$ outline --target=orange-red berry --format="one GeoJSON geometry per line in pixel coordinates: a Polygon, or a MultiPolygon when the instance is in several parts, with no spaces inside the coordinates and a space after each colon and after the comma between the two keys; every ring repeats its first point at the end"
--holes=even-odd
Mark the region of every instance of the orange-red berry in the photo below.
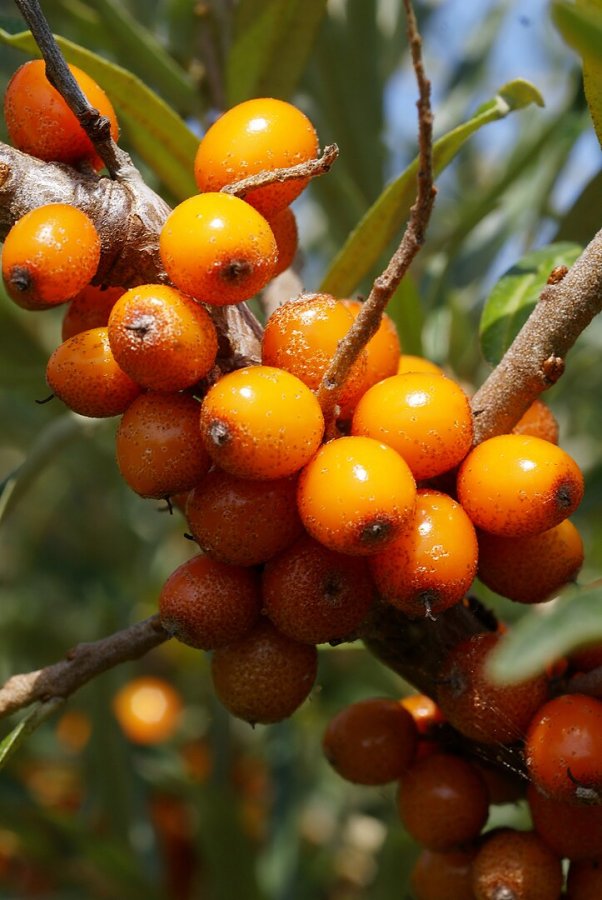
{"type": "Polygon", "coordinates": [[[411,872],[410,882],[415,900],[473,900],[471,864],[478,848],[474,845],[440,852],[424,848],[418,857],[411,872]]]}
{"type": "MultiPolygon", "coordinates": [[[[365,349],[367,357],[366,382],[366,388],[385,378],[397,374],[400,354],[400,342],[395,323],[385,312],[382,317],[378,330],[366,345],[365,349]]],[[[341,302],[352,314],[355,319],[362,308],[362,301],[346,299],[341,302]]]]}
{"type": "Polygon", "coordinates": [[[561,801],[544,795],[531,783],[527,789],[527,799],[535,830],[558,857],[573,860],[586,860],[602,856],[602,805],[581,805],[561,801]]]}
{"type": "Polygon", "coordinates": [[[423,357],[410,354],[401,354],[398,363],[396,374],[405,374],[413,372],[424,372],[434,374],[444,374],[442,368],[435,363],[423,357]]]}
{"type": "Polygon", "coordinates": [[[476,900],[498,900],[506,897],[515,900],[559,900],[563,879],[561,861],[535,832],[501,828],[486,836],[472,863],[472,885],[476,900]]]}
{"type": "Polygon", "coordinates": [[[277,263],[273,273],[274,277],[289,268],[293,262],[298,248],[298,233],[297,220],[291,208],[287,207],[268,219],[269,224],[275,239],[277,248],[277,263]]]}
{"type": "Polygon", "coordinates": [[[555,444],[558,444],[559,432],[559,428],[557,420],[549,407],[542,400],[536,399],[529,407],[511,431],[516,434],[525,434],[541,438],[555,444]]]}
{"type": "Polygon", "coordinates": [[[76,334],[92,328],[108,326],[110,313],[116,301],[126,290],[121,287],[109,287],[105,288],[100,286],[88,285],[71,300],[66,308],[62,324],[62,339],[66,340],[76,334]]]}
{"type": "Polygon", "coordinates": [[[566,890],[567,900],[598,900],[602,895],[602,858],[592,860],[572,861],[568,870],[566,890]]]}

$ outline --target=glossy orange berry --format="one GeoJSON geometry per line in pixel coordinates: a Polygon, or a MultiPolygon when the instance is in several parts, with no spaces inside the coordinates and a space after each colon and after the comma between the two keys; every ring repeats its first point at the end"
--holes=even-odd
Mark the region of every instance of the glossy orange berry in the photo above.
{"type": "MultiPolygon", "coordinates": [[[[375,335],[370,339],[365,348],[367,356],[366,388],[385,378],[397,374],[400,354],[400,342],[395,323],[385,312],[382,317],[379,327],[375,335]]],[[[346,299],[341,302],[352,314],[355,319],[362,308],[362,301],[346,299]]]]}
{"type": "Polygon", "coordinates": [[[195,488],[188,496],[185,512],[190,531],[201,548],[213,558],[235,565],[255,565],[265,562],[291,544],[303,531],[296,505],[296,479],[292,477],[270,480],[252,480],[239,478],[215,467],[195,488]]]}
{"type": "Polygon", "coordinates": [[[537,832],[557,856],[571,860],[586,860],[602,856],[602,804],[588,805],[565,802],[542,794],[533,784],[529,784],[527,791],[527,799],[534,827],[537,832]]]}
{"type": "Polygon", "coordinates": [[[179,204],[168,217],[160,234],[159,247],[162,262],[171,280],[182,291],[208,304],[220,306],[238,303],[250,298],[265,286],[275,273],[277,261],[277,247],[274,235],[266,219],[246,202],[236,197],[221,193],[207,193],[191,197],[179,204]]]}
{"type": "Polygon", "coordinates": [[[324,444],[300,474],[298,490],[298,507],[304,527],[317,540],[334,551],[356,555],[374,554],[393,541],[410,519],[414,511],[416,499],[415,482],[405,461],[391,448],[371,438],[359,437],[342,437],[324,444]]]}
{"type": "MultiPolygon", "coordinates": [[[[202,139],[198,148],[194,165],[195,178],[200,191],[219,191],[222,187],[263,171],[292,166],[318,157],[318,141],[314,127],[304,113],[287,102],[270,98],[256,98],[241,103],[228,110],[211,126],[202,139]]],[[[307,184],[307,179],[295,179],[268,185],[248,192],[244,198],[263,214],[270,216],[287,206],[298,196],[307,184]]]]}
{"type": "Polygon", "coordinates": [[[441,669],[437,699],[442,711],[453,727],[471,739],[484,743],[515,743],[523,739],[534,714],[548,698],[548,684],[545,676],[535,676],[528,680],[510,685],[499,685],[488,678],[486,670],[488,658],[502,638],[496,633],[481,633],[460,642],[448,654],[441,669]]]}
{"type": "Polygon", "coordinates": [[[62,303],[72,298],[87,285],[96,272],[100,257],[100,239],[92,221],[84,212],[67,204],[55,203],[38,207],[27,213],[15,223],[6,236],[2,253],[2,275],[7,292],[13,301],[25,309],[36,310],[45,309],[62,303]]]}
{"type": "Polygon", "coordinates": [[[595,860],[572,861],[569,867],[567,877],[566,894],[567,900],[598,900],[602,895],[602,858],[595,860]]]}
{"type": "Polygon", "coordinates": [[[477,769],[463,758],[446,753],[434,753],[414,763],[401,776],[398,794],[398,810],[403,824],[414,840],[432,850],[445,851],[470,842],[478,836],[488,817],[489,803],[487,788],[477,769]]]}
{"type": "Polygon", "coordinates": [[[405,696],[399,701],[400,705],[410,713],[416,725],[419,735],[426,736],[430,734],[436,726],[444,722],[445,718],[439,707],[432,698],[424,694],[417,693],[405,696]]]}
{"type": "MultiPolygon", "coordinates": [[[[44,60],[32,60],[21,66],[13,75],[7,87],[4,99],[4,115],[10,139],[14,146],[22,151],[46,161],[55,161],[75,165],[82,161],[88,161],[97,170],[104,166],[93,145],[63,98],[47,79],[44,60]]],[[[110,120],[113,140],[117,140],[119,132],[117,120],[111,103],[104,91],[84,72],[76,66],[69,65],[72,74],[92,107],[110,120]]]]}
{"type": "Polygon", "coordinates": [[[528,781],[521,775],[515,774],[512,770],[491,765],[481,760],[474,760],[473,764],[477,767],[487,786],[488,790],[490,803],[495,805],[502,804],[515,803],[525,798],[528,781]]]}
{"type": "Polygon", "coordinates": [[[416,860],[410,875],[410,882],[415,900],[475,900],[472,888],[471,865],[478,848],[474,845],[466,848],[459,848],[447,851],[438,852],[424,848],[416,860]]]}
{"type": "Polygon", "coordinates": [[[292,265],[298,248],[298,229],[295,215],[290,207],[286,207],[267,220],[269,224],[275,239],[277,247],[277,263],[272,277],[280,274],[292,265]]]}
{"type": "Polygon", "coordinates": [[[478,550],[474,526],[460,505],[445,493],[423,489],[417,492],[414,516],[389,545],[370,559],[371,571],[380,594],[388,602],[412,618],[438,614],[463,599],[476,575],[478,550]]]}
{"type": "Polygon", "coordinates": [[[135,399],[123,415],[116,433],[116,453],[118,466],[122,476],[131,489],[143,497],[154,498],[165,498],[193,488],[209,470],[211,461],[202,441],[198,427],[200,403],[188,394],[167,394],[148,392],[135,399]]]}
{"type": "Polygon", "coordinates": [[[352,434],[367,436],[382,441],[392,447],[405,459],[417,480],[426,479],[450,470],[463,460],[470,449],[473,437],[472,415],[468,398],[464,392],[456,383],[444,376],[425,373],[408,373],[387,378],[370,388],[361,398],[354,412],[352,423],[352,434]]]}
{"type": "Polygon", "coordinates": [[[117,299],[125,292],[125,288],[119,287],[109,287],[105,288],[100,286],[88,285],[69,302],[62,323],[62,339],[66,340],[76,334],[93,328],[108,326],[110,313],[117,299]]]}
{"type": "Polygon", "coordinates": [[[397,370],[396,374],[404,374],[416,372],[424,372],[434,374],[444,374],[443,369],[435,363],[423,357],[410,354],[401,354],[398,361],[397,370]]]}
{"type": "Polygon", "coordinates": [[[536,535],[520,537],[507,537],[484,532],[478,533],[479,551],[479,579],[492,590],[505,597],[520,603],[538,603],[544,601],[577,576],[583,562],[584,552],[582,539],[576,527],[567,519],[551,529],[536,535]]]}
{"type": "Polygon", "coordinates": [[[175,392],[191,386],[207,375],[214,365],[217,353],[217,333],[209,314],[199,303],[175,289],[165,285],[149,284],[130,289],[117,300],[110,314],[108,328],[112,351],[121,367],[142,386],[153,391],[175,392]]]}
{"type": "Polygon", "coordinates": [[[506,897],[516,900],[559,900],[563,882],[561,861],[534,831],[520,831],[510,828],[500,828],[486,836],[472,863],[472,884],[475,900],[495,900],[506,897]]]}
{"type": "Polygon", "coordinates": [[[95,418],[110,417],[122,414],[140,393],[141,389],[118,365],[112,353],[106,327],[92,329],[75,335],[57,347],[49,359],[46,370],[46,379],[50,388],[71,410],[84,416],[95,418]]]}
{"type": "Polygon", "coordinates": [[[313,686],[317,671],[317,651],[315,647],[289,638],[281,633],[267,620],[260,620],[244,638],[225,647],[217,649],[212,655],[211,668],[212,679],[217,697],[232,714],[253,724],[259,723],[266,724],[277,722],[290,716],[308,696],[313,686]]]}
{"type": "Polygon", "coordinates": [[[529,407],[511,431],[516,434],[524,434],[534,436],[548,441],[554,444],[558,444],[559,432],[559,427],[556,419],[549,406],[541,400],[536,399],[529,407]]]}
{"type": "Polygon", "coordinates": [[[383,785],[398,779],[413,760],[417,742],[417,730],[411,715],[395,700],[384,698],[372,698],[356,702],[342,709],[330,720],[323,737],[322,746],[325,757],[336,772],[345,779],[353,783],[367,785],[383,785]]]}
{"type": "Polygon", "coordinates": [[[116,694],[113,699],[113,711],[122,730],[128,739],[134,743],[148,745],[160,743],[169,739],[176,731],[180,722],[183,705],[180,693],[170,684],[162,678],[151,676],[141,676],[127,682],[116,694]]]}
{"type": "Polygon", "coordinates": [[[366,617],[376,597],[375,591],[365,560],[333,552],[306,535],[266,563],[263,574],[262,587],[263,609],[279,630],[297,640],[313,644],[337,641],[352,637],[355,630],[366,617]]]}
{"type": "Polygon", "coordinates": [[[562,449],[541,438],[523,435],[510,434],[493,437],[476,446],[462,463],[457,482],[458,498],[475,525],[483,530],[510,537],[537,534],[554,527],[574,512],[583,497],[583,476],[576,462],[562,449]]]}
{"type": "Polygon", "coordinates": [[[159,613],[162,626],[169,633],[188,646],[206,650],[212,650],[239,640],[249,633],[260,615],[260,592],[258,575],[253,569],[236,566],[230,566],[203,555],[197,555],[179,566],[168,578],[163,586],[159,599],[159,613]]]}
{"type": "Polygon", "coordinates": [[[530,777],[539,790],[558,800],[569,802],[602,803],[602,702],[592,697],[576,693],[558,696],[540,707],[534,716],[528,730],[525,743],[525,760],[530,777]]]}
{"type": "Polygon", "coordinates": [[[299,379],[287,372],[269,366],[250,366],[229,373],[223,377],[209,390],[202,403],[200,425],[203,439],[210,455],[221,468],[240,477],[269,480],[290,476],[303,467],[312,457],[320,445],[324,430],[324,419],[319,405],[314,395],[299,379]]]}

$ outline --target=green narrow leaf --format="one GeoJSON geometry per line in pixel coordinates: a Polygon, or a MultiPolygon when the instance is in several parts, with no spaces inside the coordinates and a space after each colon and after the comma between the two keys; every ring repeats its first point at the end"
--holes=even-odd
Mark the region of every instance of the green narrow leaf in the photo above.
{"type": "Polygon", "coordinates": [[[567,43],[577,51],[582,58],[584,86],[587,101],[594,127],[600,143],[602,146],[602,0],[577,0],[573,3],[568,0],[555,0],[552,4],[552,18],[567,43]]]}
{"type": "MultiPolygon", "coordinates": [[[[363,217],[335,258],[321,285],[321,289],[337,296],[348,296],[377,261],[392,239],[401,232],[401,228],[408,216],[415,198],[418,158],[396,179],[388,185],[363,217]]],[[[473,117],[436,141],[433,147],[433,163],[435,176],[440,174],[453,159],[470,136],[484,126],[532,103],[543,106],[543,101],[537,89],[527,81],[517,80],[504,86],[494,98],[479,108],[473,117]]]]}
{"type": "Polygon", "coordinates": [[[582,252],[582,248],[575,243],[564,242],[550,245],[527,254],[504,274],[493,288],[485,304],[480,323],[480,337],[482,349],[485,359],[494,366],[498,363],[535,306],[551,271],[555,266],[562,265],[571,266],[582,252]]]}
{"type": "MultiPolygon", "coordinates": [[[[198,145],[198,139],[179,116],[155,93],[129,71],[62,37],[57,37],[57,41],[68,62],[81,68],[99,83],[109,96],[131,145],[177,199],[183,199],[197,192],[193,174],[194,159],[198,145]]],[[[33,56],[40,56],[39,51],[29,31],[11,35],[0,28],[0,41],[33,56]]]]}
{"type": "Polygon", "coordinates": [[[34,731],[60,707],[65,703],[64,698],[55,697],[43,703],[36,703],[28,713],[0,743],[0,770],[4,767],[13,754],[17,751],[28,736],[34,731]]]}

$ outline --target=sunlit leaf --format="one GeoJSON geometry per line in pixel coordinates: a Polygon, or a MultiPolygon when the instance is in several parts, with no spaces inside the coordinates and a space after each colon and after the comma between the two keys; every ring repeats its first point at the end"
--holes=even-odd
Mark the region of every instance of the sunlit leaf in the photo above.
{"type": "Polygon", "coordinates": [[[586,97],[598,139],[602,145],[602,2],[598,0],[555,0],[552,4],[552,17],[567,43],[575,49],[582,58],[584,85],[586,97]]]}
{"type": "Polygon", "coordinates": [[[43,703],[36,703],[27,714],[0,743],[0,770],[4,767],[8,761],[20,747],[28,736],[57,710],[65,702],[63,698],[54,698],[43,703]]]}

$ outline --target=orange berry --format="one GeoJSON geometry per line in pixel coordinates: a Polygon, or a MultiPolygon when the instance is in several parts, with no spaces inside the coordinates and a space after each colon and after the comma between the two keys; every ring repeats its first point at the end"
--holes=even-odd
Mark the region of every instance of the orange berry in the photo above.
{"type": "Polygon", "coordinates": [[[577,528],[566,518],[558,525],[540,534],[521,537],[508,537],[482,532],[478,533],[479,553],[478,577],[487,587],[501,595],[517,602],[526,603],[538,603],[544,601],[570,581],[574,580],[582,565],[584,555],[583,542],[577,528]]]}
{"type": "Polygon", "coordinates": [[[443,375],[444,373],[440,366],[429,360],[419,356],[408,354],[401,354],[398,361],[397,370],[398,375],[417,372],[424,372],[434,374],[439,374],[443,375]]]}
{"type": "Polygon", "coordinates": [[[219,700],[235,716],[254,724],[258,723],[267,724],[277,722],[290,716],[308,696],[313,686],[317,671],[317,651],[315,647],[289,638],[281,633],[267,620],[260,620],[244,638],[225,647],[217,649],[212,655],[211,670],[214,687],[219,700]]]}
{"type": "Polygon", "coordinates": [[[352,434],[363,435],[382,441],[392,447],[405,459],[417,480],[426,479],[450,470],[463,460],[472,445],[473,433],[472,415],[468,398],[459,386],[446,376],[424,373],[408,373],[388,378],[372,386],[361,398],[354,412],[352,423],[352,434]]]}
{"type": "Polygon", "coordinates": [[[159,245],[161,259],[170,278],[177,288],[209,304],[220,306],[238,303],[250,298],[265,286],[274,274],[277,262],[277,247],[274,235],[266,219],[246,202],[236,197],[221,193],[207,193],[191,197],[179,204],[168,217],[160,234],[159,245]]]}
{"type": "Polygon", "coordinates": [[[416,489],[412,474],[403,459],[389,447],[370,438],[360,437],[342,437],[324,444],[300,474],[298,490],[298,507],[304,527],[317,540],[334,551],[356,555],[374,554],[395,539],[412,515],[415,507],[416,489]]]}
{"type": "Polygon", "coordinates": [[[533,784],[529,784],[527,791],[527,799],[535,830],[557,856],[571,860],[586,860],[602,856],[602,804],[586,805],[563,801],[543,795],[533,784]]]}
{"type": "MultiPolygon", "coordinates": [[[[4,115],[10,139],[15,147],[22,151],[46,161],[55,161],[75,165],[82,161],[90,162],[97,171],[104,166],[93,145],[63,98],[47,79],[44,60],[32,60],[21,66],[13,75],[6,89],[4,101],[4,115]]],[[[72,74],[92,107],[110,120],[112,137],[116,142],[119,132],[117,120],[111,103],[105,93],[85,72],[73,65],[69,65],[72,74]]]]}
{"type": "Polygon", "coordinates": [[[475,525],[483,530],[510,537],[537,534],[554,527],[574,512],[583,497],[583,476],[576,462],[562,449],[541,438],[523,435],[510,434],[493,437],[476,446],[465,459],[460,469],[457,482],[458,498],[475,525]]]}
{"type": "Polygon", "coordinates": [[[536,399],[526,411],[521,418],[512,429],[512,433],[531,435],[548,441],[554,444],[558,444],[559,430],[558,424],[552,411],[543,401],[536,399]]]}
{"type": "Polygon", "coordinates": [[[569,867],[567,879],[567,900],[598,900],[602,895],[602,859],[592,860],[572,861],[569,867]]]}
{"type": "Polygon", "coordinates": [[[524,799],[528,782],[523,777],[511,771],[488,764],[480,760],[476,760],[472,763],[477,767],[487,786],[491,805],[514,803],[524,799]]]}
{"type": "Polygon", "coordinates": [[[73,297],[86,286],[96,272],[100,258],[100,239],[92,221],[84,212],[67,204],[55,203],[38,207],[27,213],[15,223],[6,236],[2,253],[2,275],[7,292],[14,302],[27,310],[42,310],[62,303],[73,297]]]}
{"type": "Polygon", "coordinates": [[[293,542],[303,531],[296,507],[296,480],[292,477],[266,481],[241,479],[215,467],[188,496],[185,512],[190,531],[201,548],[210,556],[230,564],[248,566],[265,562],[293,542]]]}
{"type": "Polygon", "coordinates": [[[189,490],[197,484],[209,470],[211,461],[202,442],[198,426],[200,403],[188,394],[163,394],[150,392],[140,395],[128,408],[121,419],[116,435],[116,453],[118,466],[122,476],[131,489],[141,496],[151,498],[163,498],[189,490]]]}
{"type": "Polygon", "coordinates": [[[486,836],[472,863],[472,884],[475,900],[495,900],[506,897],[515,900],[556,900],[560,897],[563,881],[561,861],[535,832],[519,831],[509,828],[500,828],[486,836]]]}
{"type": "Polygon", "coordinates": [[[174,392],[191,386],[207,375],[214,365],[217,353],[217,333],[209,314],[199,303],[175,289],[165,285],[149,284],[130,289],[117,300],[110,314],[108,328],[112,351],[121,367],[144,388],[157,391],[174,392]]]}
{"type": "Polygon", "coordinates": [[[333,552],[307,536],[304,536],[266,564],[263,575],[262,590],[264,611],[282,633],[302,642],[316,644],[341,640],[350,637],[367,615],[375,599],[375,589],[364,560],[333,552]]]}
{"type": "Polygon", "coordinates": [[[201,411],[201,432],[208,451],[216,463],[228,472],[241,477],[257,479],[274,479],[286,477],[295,473],[309,461],[320,445],[324,430],[324,419],[319,405],[313,393],[297,378],[289,373],[267,366],[250,366],[232,372],[221,378],[209,391],[203,401],[201,411]]]}
{"type": "Polygon", "coordinates": [[[140,393],[141,389],[118,365],[112,353],[106,327],[80,332],[58,346],[49,359],[46,370],[46,380],[51,390],[72,410],[81,415],[95,418],[110,417],[122,414],[140,393]]]}
{"type": "Polygon", "coordinates": [[[354,703],[344,708],[331,719],[323,736],[322,745],[325,757],[337,773],[346,780],[357,784],[370,785],[383,785],[398,779],[413,760],[417,741],[417,730],[411,715],[395,700],[383,698],[371,698],[354,703]]]}
{"type": "MultiPolygon", "coordinates": [[[[219,191],[222,187],[263,171],[295,165],[318,157],[318,142],[315,130],[308,118],[298,109],[285,101],[269,98],[256,98],[241,103],[228,110],[211,126],[202,139],[198,148],[194,165],[195,178],[200,191],[219,191]]],[[[244,198],[263,214],[271,216],[291,203],[307,185],[307,179],[302,178],[267,185],[248,192],[244,198]]]]}
{"type": "Polygon", "coordinates": [[[163,629],[188,646],[206,650],[211,650],[237,641],[250,632],[260,613],[260,595],[259,578],[256,572],[249,568],[227,565],[203,555],[197,555],[179,566],[169,577],[163,586],[159,600],[159,613],[163,629]]]}
{"type": "Polygon", "coordinates": [[[413,619],[439,613],[462,600],[476,575],[478,547],[474,527],[462,507],[446,494],[430,490],[418,490],[416,497],[416,505],[413,518],[391,543],[370,560],[371,571],[380,594],[387,601],[413,619]]]}
{"type": "Polygon", "coordinates": [[[298,231],[296,218],[293,212],[288,206],[267,220],[276,241],[278,258],[273,277],[281,273],[291,266],[295,257],[298,246],[298,231]]]}
{"type": "Polygon", "coordinates": [[[175,733],[180,720],[182,709],[182,700],[178,691],[162,678],[150,676],[142,676],[127,682],[115,695],[113,701],[113,711],[122,730],[130,741],[140,744],[156,744],[167,740],[175,733]]]}
{"type": "MultiPolygon", "coordinates": [[[[387,314],[383,314],[378,330],[365,347],[367,359],[366,385],[370,386],[387,377],[397,374],[400,352],[400,342],[395,323],[387,314]]],[[[355,319],[362,308],[362,302],[355,300],[346,299],[341,302],[352,314],[355,319]]]]}
{"type": "Polygon", "coordinates": [[[424,848],[418,857],[411,872],[410,879],[413,895],[418,900],[475,900],[472,889],[471,864],[476,852],[476,846],[465,848],[459,848],[447,851],[438,852],[424,848]]]}
{"type": "Polygon", "coordinates": [[[400,705],[404,708],[411,714],[417,729],[420,736],[428,736],[435,727],[446,720],[436,702],[426,695],[417,693],[408,695],[404,697],[399,701],[400,705]]]}
{"type": "Polygon", "coordinates": [[[586,644],[572,652],[570,656],[570,663],[572,668],[579,672],[589,672],[602,666],[602,644],[599,640],[591,643],[586,644]]]}
{"type": "Polygon", "coordinates": [[[62,339],[66,340],[76,334],[93,328],[108,326],[110,313],[116,301],[126,290],[121,287],[110,287],[106,288],[89,284],[72,299],[66,309],[62,324],[62,339]]]}

